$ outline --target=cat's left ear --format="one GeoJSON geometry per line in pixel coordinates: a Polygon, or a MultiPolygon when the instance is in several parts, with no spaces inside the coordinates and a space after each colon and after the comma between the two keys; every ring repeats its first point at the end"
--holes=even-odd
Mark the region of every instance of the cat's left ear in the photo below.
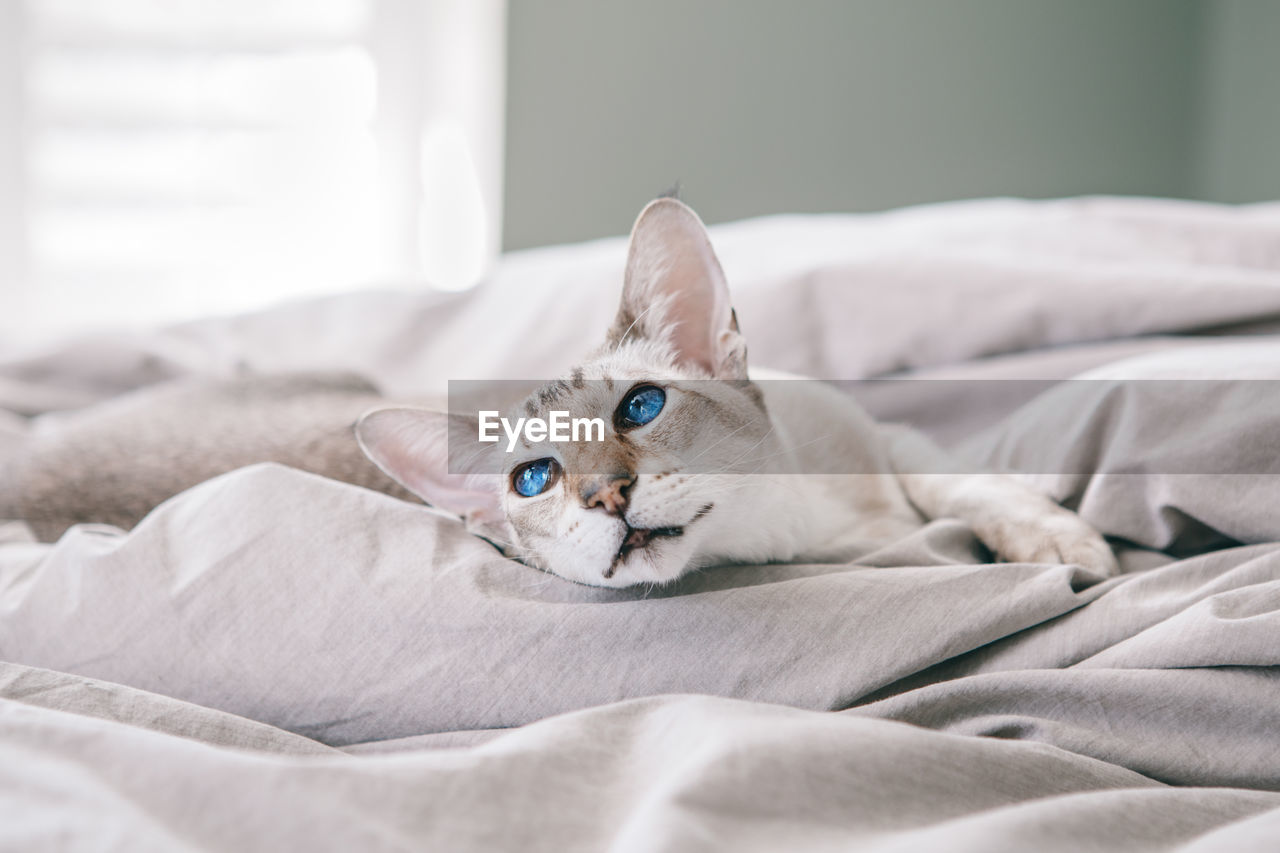
{"type": "Polygon", "coordinates": [[[661,198],[649,203],[636,221],[631,236],[622,301],[608,340],[615,346],[631,337],[664,340],[672,346],[679,362],[719,379],[747,379],[746,346],[730,302],[727,282],[703,224],[694,211],[674,198],[661,198]]]}
{"type": "Polygon", "coordinates": [[[502,477],[486,472],[482,460],[475,458],[477,427],[475,418],[422,409],[395,407],[370,411],[360,418],[355,427],[357,441],[364,454],[386,474],[430,504],[460,516],[470,532],[483,537],[504,549],[514,540],[502,509],[499,494],[502,477]],[[463,471],[450,471],[450,445],[459,449],[457,464],[463,471]]]}

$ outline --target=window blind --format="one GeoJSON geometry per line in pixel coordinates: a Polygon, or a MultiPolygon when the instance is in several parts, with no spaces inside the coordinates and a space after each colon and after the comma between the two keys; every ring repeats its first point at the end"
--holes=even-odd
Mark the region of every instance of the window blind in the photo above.
{"type": "MultiPolygon", "coordinates": [[[[441,169],[464,184],[451,205],[470,199],[482,230],[497,232],[496,177],[476,174],[476,149],[494,150],[494,123],[470,121],[433,92],[455,90],[474,117],[500,111],[501,90],[478,91],[466,69],[500,56],[501,37],[490,2],[487,19],[459,11],[467,1],[351,0],[27,0],[22,5],[21,157],[27,321],[68,328],[113,321],[137,323],[248,309],[277,300],[422,275],[440,240],[421,232],[432,192],[423,177],[441,169]],[[422,160],[439,126],[462,128],[462,150],[445,151],[443,163],[422,160]],[[432,47],[442,39],[463,48],[458,69],[441,68],[432,47]],[[456,79],[421,81],[425,75],[456,79]]],[[[436,282],[450,287],[470,284],[483,265],[457,266],[454,280],[436,282]]],[[[489,234],[470,250],[477,256],[492,255],[496,247],[489,234]]],[[[482,165],[493,173],[498,161],[491,155],[482,165]]]]}

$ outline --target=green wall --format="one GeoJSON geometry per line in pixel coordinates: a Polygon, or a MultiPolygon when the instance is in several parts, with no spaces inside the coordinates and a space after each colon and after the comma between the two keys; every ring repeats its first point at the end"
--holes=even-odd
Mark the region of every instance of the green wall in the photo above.
{"type": "MultiPolygon", "coordinates": [[[[686,198],[711,222],[785,211],[873,210],[920,202],[993,195],[1044,197],[1096,193],[1253,198],[1263,190],[1256,173],[1267,166],[1280,179],[1277,86],[1262,79],[1280,67],[1280,2],[1273,0],[621,0],[509,0],[505,242],[509,249],[623,233],[645,201],[679,179],[686,198]]],[[[1262,195],[1280,196],[1274,180],[1262,195]]]]}
{"type": "Polygon", "coordinates": [[[1200,197],[1216,201],[1239,202],[1280,199],[1280,3],[1275,0],[1207,0],[1211,16],[1206,24],[1206,56],[1202,96],[1203,117],[1197,193],[1200,197]]]}

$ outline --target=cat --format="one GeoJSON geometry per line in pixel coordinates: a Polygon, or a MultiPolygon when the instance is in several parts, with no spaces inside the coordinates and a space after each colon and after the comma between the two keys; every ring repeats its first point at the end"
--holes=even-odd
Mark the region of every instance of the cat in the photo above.
{"type": "Polygon", "coordinates": [[[553,443],[522,437],[508,453],[508,442],[480,443],[474,416],[390,403],[360,379],[270,377],[148,391],[70,419],[9,476],[11,495],[21,495],[25,517],[47,538],[75,521],[106,521],[127,528],[158,502],[199,481],[250,462],[277,461],[405,498],[418,497],[461,518],[469,530],[532,566],[582,584],[609,587],[670,583],[694,569],[716,564],[780,561],[846,561],[917,531],[931,518],[958,517],[994,553],[1006,561],[1077,564],[1103,577],[1116,573],[1117,564],[1103,537],[1078,516],[1008,475],[963,472],[923,436],[903,427],[877,424],[845,394],[815,381],[785,381],[748,369],[746,341],[730,302],[728,286],[702,221],[683,201],[662,197],[647,205],[632,228],[620,308],[603,344],[565,377],[544,385],[507,411],[511,418],[547,418],[556,410],[604,420],[602,440],[553,443]]]}
{"type": "Polygon", "coordinates": [[[676,198],[656,199],[640,215],[632,231],[620,309],[603,345],[563,379],[531,393],[512,415],[546,418],[555,410],[602,417],[614,425],[606,441],[556,444],[521,441],[520,453],[473,443],[451,467],[448,449],[477,428],[458,415],[404,407],[376,410],[363,416],[355,429],[363,451],[390,477],[429,503],[453,510],[473,532],[513,548],[525,562],[585,585],[667,584],[693,568],[718,563],[844,560],[921,528],[928,518],[957,517],[1005,561],[1075,563],[1105,576],[1116,572],[1115,559],[1102,537],[1079,517],[1017,480],[998,474],[963,474],[921,434],[876,424],[846,394],[812,381],[751,381],[745,341],[729,299],[728,286],[705,229],[695,213],[676,198]]]}

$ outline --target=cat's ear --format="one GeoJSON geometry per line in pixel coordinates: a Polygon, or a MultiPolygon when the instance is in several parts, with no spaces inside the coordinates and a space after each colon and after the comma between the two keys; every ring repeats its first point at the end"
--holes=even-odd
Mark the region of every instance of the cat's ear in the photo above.
{"type": "Polygon", "coordinates": [[[358,443],[365,455],[390,477],[431,505],[461,516],[469,531],[505,546],[513,540],[500,501],[501,476],[493,473],[479,473],[483,466],[478,459],[455,460],[454,472],[450,471],[449,447],[476,448],[477,424],[475,418],[416,408],[384,408],[365,413],[357,422],[355,430],[358,443]]]}
{"type": "Polygon", "coordinates": [[[727,283],[702,222],[690,207],[673,198],[660,198],[650,203],[638,217],[631,235],[622,301],[608,340],[615,346],[628,339],[643,338],[666,341],[673,347],[678,361],[716,378],[746,379],[746,347],[731,306],[727,283]]]}

